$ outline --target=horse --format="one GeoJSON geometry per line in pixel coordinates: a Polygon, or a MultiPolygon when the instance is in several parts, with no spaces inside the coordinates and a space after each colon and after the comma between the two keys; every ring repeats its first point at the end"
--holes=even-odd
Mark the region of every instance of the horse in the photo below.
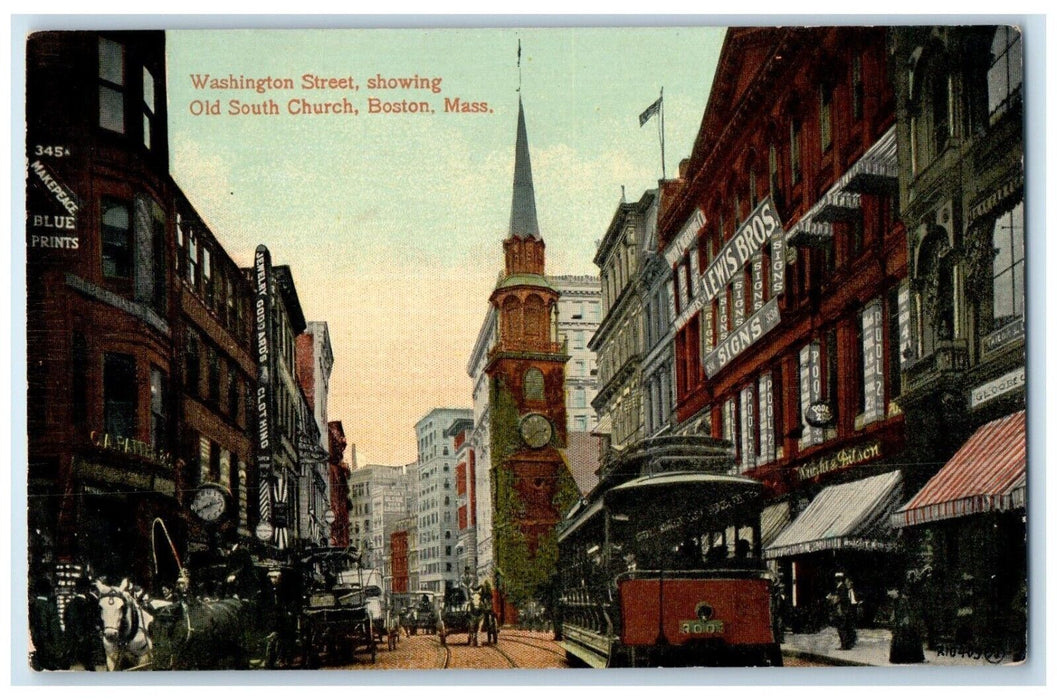
{"type": "Polygon", "coordinates": [[[118,586],[107,585],[100,580],[94,582],[95,593],[98,598],[98,605],[102,627],[102,638],[108,671],[133,670],[147,667],[151,663],[153,646],[150,631],[153,616],[136,595],[128,580],[124,579],[118,586]]]}
{"type": "Polygon", "coordinates": [[[199,670],[248,669],[254,632],[256,631],[254,606],[251,602],[235,598],[209,600],[187,595],[157,613],[153,632],[155,639],[154,666],[155,670],[199,670]]]}

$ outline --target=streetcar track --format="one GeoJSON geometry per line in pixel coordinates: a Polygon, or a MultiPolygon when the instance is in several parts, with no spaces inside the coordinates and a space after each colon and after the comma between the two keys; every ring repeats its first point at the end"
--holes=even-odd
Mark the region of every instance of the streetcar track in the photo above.
{"type": "MultiPolygon", "coordinates": [[[[500,649],[494,644],[486,644],[476,647],[471,647],[467,645],[467,648],[489,648],[500,654],[512,668],[521,668],[507,653],[500,649]]],[[[439,640],[430,638],[431,640],[445,651],[445,658],[441,669],[450,669],[452,657],[451,645],[447,644],[441,644],[439,640]]]]}
{"type": "Polygon", "coordinates": [[[537,644],[533,644],[522,640],[527,639],[537,639],[532,637],[524,637],[507,634],[503,638],[516,644],[520,644],[542,650],[563,658],[564,658],[564,653],[553,648],[537,644]]]}

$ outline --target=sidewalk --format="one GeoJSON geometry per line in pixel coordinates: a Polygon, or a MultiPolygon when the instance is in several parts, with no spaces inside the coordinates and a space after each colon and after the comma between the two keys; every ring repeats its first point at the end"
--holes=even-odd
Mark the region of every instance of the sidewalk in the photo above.
{"type": "Polygon", "coordinates": [[[811,634],[786,634],[782,649],[784,654],[831,665],[850,666],[891,666],[904,667],[927,666],[989,666],[1012,663],[1009,655],[988,657],[975,650],[954,649],[924,650],[925,660],[923,664],[892,664],[888,662],[891,639],[891,631],[884,629],[858,629],[858,641],[853,649],[845,650],[840,649],[838,634],[834,627],[825,627],[821,631],[811,634]]]}

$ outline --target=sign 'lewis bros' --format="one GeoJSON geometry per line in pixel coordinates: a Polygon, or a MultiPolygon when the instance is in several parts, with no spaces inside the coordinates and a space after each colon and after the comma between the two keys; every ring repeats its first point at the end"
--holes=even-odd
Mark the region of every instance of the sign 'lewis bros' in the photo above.
{"type": "MultiPolygon", "coordinates": [[[[737,326],[731,333],[723,335],[716,347],[711,349],[704,358],[705,373],[712,378],[737,356],[780,324],[780,318],[777,297],[784,293],[786,254],[785,232],[772,200],[768,197],[761,201],[700,276],[699,285],[700,292],[680,313],[674,324],[677,329],[682,327],[697,313],[718,297],[722,314],[732,313],[737,326]],[[752,272],[751,297],[747,294],[740,277],[751,264],[752,272]],[[764,304],[764,276],[768,276],[770,299],[764,304]],[[733,309],[728,308],[726,290],[732,285],[733,309]],[[769,245],[769,270],[763,268],[768,257],[764,252],[769,245]]],[[[696,211],[691,223],[698,219],[696,211]]]]}

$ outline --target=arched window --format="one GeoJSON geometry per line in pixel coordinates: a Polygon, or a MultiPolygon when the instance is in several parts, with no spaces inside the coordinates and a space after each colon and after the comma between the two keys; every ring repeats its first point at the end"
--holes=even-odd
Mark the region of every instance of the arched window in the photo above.
{"type": "Polygon", "coordinates": [[[522,336],[521,319],[521,305],[519,301],[516,297],[510,296],[503,301],[501,315],[501,334],[503,338],[509,341],[519,340],[522,336]]]}
{"type": "Polygon", "coordinates": [[[526,340],[530,342],[544,342],[547,338],[548,320],[544,302],[540,296],[532,293],[525,301],[523,314],[524,322],[524,335],[526,340]]]}
{"type": "Polygon", "coordinates": [[[944,231],[929,232],[920,247],[917,260],[918,271],[916,277],[918,292],[917,316],[919,357],[929,356],[936,350],[938,343],[952,339],[954,330],[953,305],[953,284],[952,263],[948,255],[949,247],[944,231]]]}
{"type": "Polygon", "coordinates": [[[544,400],[544,378],[542,372],[537,368],[531,368],[526,371],[524,378],[524,396],[526,400],[544,400]]]}

